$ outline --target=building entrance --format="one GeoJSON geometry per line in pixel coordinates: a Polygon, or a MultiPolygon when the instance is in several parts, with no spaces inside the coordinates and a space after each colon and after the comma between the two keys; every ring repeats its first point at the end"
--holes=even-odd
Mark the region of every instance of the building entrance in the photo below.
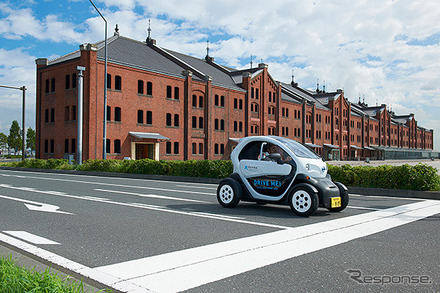
{"type": "Polygon", "coordinates": [[[136,143],[135,148],[135,159],[137,160],[149,158],[147,159],[154,159],[154,144],[136,143]]]}

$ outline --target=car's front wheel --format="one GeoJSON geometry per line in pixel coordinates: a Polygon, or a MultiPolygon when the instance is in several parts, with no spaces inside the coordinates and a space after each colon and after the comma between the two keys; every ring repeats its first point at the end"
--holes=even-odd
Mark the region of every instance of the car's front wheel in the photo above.
{"type": "Polygon", "coordinates": [[[228,178],[221,181],[217,189],[217,197],[218,201],[223,207],[232,208],[238,205],[239,201],[240,201],[242,192],[240,184],[235,180],[231,178],[228,178]]]}
{"type": "Polygon", "coordinates": [[[290,196],[289,201],[290,206],[293,212],[297,215],[307,217],[314,214],[317,211],[319,202],[318,195],[310,188],[306,186],[302,186],[293,190],[290,196]]]}

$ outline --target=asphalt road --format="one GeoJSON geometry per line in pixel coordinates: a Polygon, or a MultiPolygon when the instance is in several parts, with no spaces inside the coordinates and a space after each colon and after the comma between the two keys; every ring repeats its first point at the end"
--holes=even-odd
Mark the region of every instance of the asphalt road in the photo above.
{"type": "Polygon", "coordinates": [[[321,208],[314,216],[307,218],[295,216],[288,207],[272,205],[262,206],[250,203],[241,203],[234,209],[223,209],[217,202],[215,196],[217,185],[150,180],[0,170],[0,243],[23,250],[120,290],[134,292],[173,292],[177,291],[200,292],[350,292],[362,291],[407,292],[440,292],[440,256],[438,252],[440,215],[440,201],[352,195],[347,209],[340,213],[331,213],[321,208]]]}

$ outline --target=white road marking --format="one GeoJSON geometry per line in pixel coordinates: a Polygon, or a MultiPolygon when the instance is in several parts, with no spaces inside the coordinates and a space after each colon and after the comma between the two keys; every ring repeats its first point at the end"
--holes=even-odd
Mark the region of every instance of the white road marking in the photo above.
{"type": "Polygon", "coordinates": [[[333,246],[390,229],[440,213],[440,201],[425,200],[420,202],[372,212],[308,225],[250,237],[228,241],[164,254],[96,268],[98,270],[157,292],[176,292],[186,290],[289,259],[298,256],[333,246]]]}
{"type": "Polygon", "coordinates": [[[382,209],[375,208],[365,207],[361,207],[353,206],[349,205],[349,206],[346,207],[349,208],[353,209],[366,210],[371,210],[375,211],[382,210],[382,209]]]}
{"type": "Polygon", "coordinates": [[[50,240],[46,238],[35,235],[25,231],[2,231],[2,232],[31,243],[36,244],[38,244],[59,245],[60,243],[50,240]]]}
{"type": "Polygon", "coordinates": [[[411,201],[417,201],[424,200],[421,198],[415,198],[401,197],[389,196],[385,195],[381,196],[375,195],[365,195],[355,194],[349,193],[350,197],[363,197],[363,199],[373,198],[390,199],[399,199],[411,201]]]}
{"type": "MultiPolygon", "coordinates": [[[[210,193],[193,191],[187,191],[178,189],[156,188],[158,187],[137,186],[118,184],[116,184],[101,182],[86,181],[78,180],[67,179],[51,178],[44,177],[28,176],[24,177],[27,178],[36,179],[43,180],[41,179],[52,181],[58,181],[76,183],[81,183],[97,185],[120,187],[138,189],[155,190],[160,191],[173,192],[191,194],[209,195],[211,196],[215,195],[215,192],[210,193]]],[[[1,183],[0,187],[4,187],[3,183],[2,185],[1,183]]]]}
{"type": "Polygon", "coordinates": [[[124,194],[133,195],[141,197],[151,198],[162,199],[178,201],[192,202],[201,203],[208,203],[210,202],[196,200],[181,198],[172,197],[166,196],[157,195],[149,194],[144,194],[129,192],[120,191],[112,190],[99,189],[95,189],[93,190],[104,192],[113,193],[117,193],[124,194]]]}
{"type": "Polygon", "coordinates": [[[210,190],[216,191],[217,189],[217,187],[212,187],[212,184],[211,187],[201,186],[193,185],[195,184],[189,185],[183,185],[179,184],[177,185],[176,186],[176,187],[191,188],[199,189],[210,190]]]}
{"type": "MultiPolygon", "coordinates": [[[[23,202],[24,204],[29,210],[46,212],[64,214],[73,215],[72,213],[59,210],[59,206],[43,203],[41,203],[33,201],[21,199],[19,198],[0,195],[0,198],[2,198],[20,202],[23,202]]],[[[30,191],[26,189],[25,191],[30,191]]],[[[10,188],[12,187],[7,187],[10,188]]]]}
{"type": "Polygon", "coordinates": [[[104,285],[110,288],[113,288],[122,292],[152,292],[129,281],[125,281],[118,278],[93,269],[48,251],[22,241],[0,233],[0,242],[6,243],[10,245],[18,248],[21,250],[36,256],[41,259],[48,261],[58,266],[81,275],[104,285]]]}
{"type": "MultiPolygon", "coordinates": [[[[50,191],[45,191],[33,190],[32,192],[52,195],[69,198],[92,201],[101,203],[140,208],[157,211],[177,214],[197,217],[204,218],[208,218],[216,220],[226,221],[265,227],[280,229],[288,229],[289,227],[285,226],[249,221],[226,216],[213,214],[194,212],[190,212],[179,210],[170,209],[165,207],[161,207],[155,206],[139,203],[129,203],[117,202],[115,201],[87,196],[79,196],[64,194],[57,192],[53,193],[50,191]]],[[[9,188],[11,189],[28,191],[27,188],[8,186],[4,184],[0,184],[0,187],[9,188]]]]}

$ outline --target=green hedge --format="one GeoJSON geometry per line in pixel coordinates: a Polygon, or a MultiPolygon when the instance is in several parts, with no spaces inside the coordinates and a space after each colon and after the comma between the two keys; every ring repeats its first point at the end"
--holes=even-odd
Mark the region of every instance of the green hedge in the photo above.
{"type": "Polygon", "coordinates": [[[406,164],[398,166],[382,165],[376,167],[370,166],[349,166],[351,165],[336,166],[328,165],[329,173],[334,181],[338,181],[350,186],[381,188],[395,189],[412,190],[431,191],[440,190],[440,177],[437,172],[437,169],[426,164],[419,163],[418,165],[412,166],[406,164]]]}
{"type": "MultiPolygon", "coordinates": [[[[29,159],[22,162],[3,163],[2,165],[6,166],[49,169],[60,169],[125,173],[178,176],[213,178],[227,178],[233,171],[233,166],[231,161],[227,160],[199,160],[177,161],[157,161],[148,159],[138,160],[89,160],[81,165],[69,165],[67,160],[57,159],[42,160],[40,159],[29,159]]],[[[421,163],[415,166],[411,166],[407,164],[399,166],[382,165],[377,167],[369,166],[352,166],[348,165],[338,166],[328,165],[329,173],[334,181],[338,181],[350,186],[414,190],[430,191],[440,190],[440,177],[437,172],[437,168],[421,163]]]]}
{"type": "Polygon", "coordinates": [[[5,163],[4,166],[49,169],[62,169],[88,171],[113,172],[140,174],[161,175],[180,176],[214,178],[227,178],[233,171],[232,161],[223,160],[199,160],[177,161],[157,161],[149,159],[135,160],[89,160],[80,165],[69,165],[67,160],[57,159],[42,160],[40,159],[30,159],[20,162],[5,163]]]}

